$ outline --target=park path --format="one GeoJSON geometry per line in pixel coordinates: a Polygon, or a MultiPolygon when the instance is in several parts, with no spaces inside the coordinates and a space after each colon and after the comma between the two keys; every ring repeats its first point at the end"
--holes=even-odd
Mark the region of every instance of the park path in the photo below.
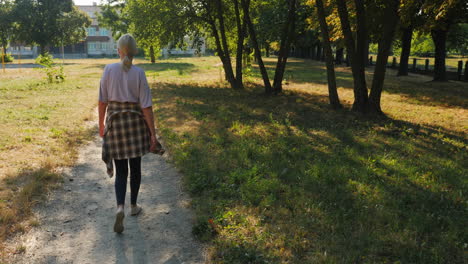
{"type": "MultiPolygon", "coordinates": [[[[35,209],[40,225],[21,237],[17,238],[15,243],[25,246],[25,253],[15,257],[11,263],[73,263],[86,264],[125,263],[178,264],[205,263],[202,245],[192,237],[192,214],[189,208],[189,197],[181,189],[181,175],[162,157],[151,153],[144,156],[142,162],[142,183],[139,196],[139,203],[144,209],[138,217],[130,216],[128,206],[124,222],[125,230],[120,235],[113,232],[113,225],[115,217],[115,200],[113,182],[114,178],[110,179],[105,172],[105,165],[101,160],[101,139],[97,138],[81,149],[77,166],[66,170],[63,186],[52,193],[47,202],[35,209]]],[[[127,189],[126,205],[129,202],[129,189],[127,189]]]]}

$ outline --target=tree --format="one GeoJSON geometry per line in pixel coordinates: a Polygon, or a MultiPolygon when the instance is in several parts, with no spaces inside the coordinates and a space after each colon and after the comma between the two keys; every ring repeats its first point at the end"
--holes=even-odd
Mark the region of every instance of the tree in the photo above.
{"type": "Polygon", "coordinates": [[[348,7],[345,0],[336,0],[336,3],[338,12],[345,41],[348,57],[350,61],[353,76],[354,86],[354,97],[353,110],[363,113],[367,112],[368,108],[368,96],[365,75],[365,62],[364,58],[365,54],[366,43],[368,39],[367,27],[365,13],[365,9],[363,1],[355,0],[356,18],[357,22],[356,29],[357,33],[356,36],[357,40],[355,41],[351,28],[348,7]]]}
{"type": "Polygon", "coordinates": [[[58,44],[67,45],[76,43],[82,40],[86,37],[86,29],[91,23],[91,21],[87,15],[83,12],[79,11],[77,7],[73,6],[72,10],[69,12],[65,12],[58,18],[57,23],[57,34],[62,34],[59,36],[57,36],[57,41],[50,44],[58,44]]]}
{"type": "Polygon", "coordinates": [[[396,28],[399,18],[398,11],[400,3],[400,0],[386,0],[385,2],[379,5],[382,9],[384,13],[380,17],[384,19],[380,24],[382,27],[382,34],[378,44],[378,52],[371,89],[369,96],[369,106],[371,112],[381,114],[382,112],[380,104],[380,100],[384,82],[388,57],[396,28]]]}
{"type": "MultiPolygon", "coordinates": [[[[122,8],[125,8],[125,12],[116,13],[119,11],[113,6],[113,14],[120,14],[123,18],[123,22],[116,24],[121,26],[121,30],[125,30],[132,33],[138,41],[139,45],[149,49],[151,63],[155,63],[156,58],[155,55],[155,49],[160,50],[160,40],[163,34],[160,30],[162,22],[159,16],[159,4],[164,1],[143,1],[131,0],[122,8]]],[[[106,19],[116,19],[115,15],[111,16],[110,12],[106,19]]],[[[123,7],[121,6],[117,8],[123,7]]]]}
{"type": "Polygon", "coordinates": [[[468,23],[460,23],[462,24],[457,24],[451,27],[447,37],[447,50],[455,52],[464,56],[468,53],[468,23]]]}
{"type": "Polygon", "coordinates": [[[328,85],[329,97],[330,104],[334,109],[342,107],[340,103],[337,91],[333,57],[330,41],[328,26],[326,20],[326,16],[324,6],[322,0],[316,0],[317,15],[320,25],[324,47],[325,56],[326,60],[327,74],[328,85]]]}
{"type": "Polygon", "coordinates": [[[282,93],[282,83],[286,66],[287,61],[289,54],[290,47],[294,37],[297,4],[297,0],[288,0],[288,12],[287,19],[284,24],[281,38],[280,47],[278,55],[277,65],[276,66],[273,84],[273,93],[282,93]]]}
{"type": "Polygon", "coordinates": [[[266,68],[265,68],[258,42],[255,29],[250,16],[250,0],[241,0],[241,2],[243,9],[246,22],[248,26],[249,31],[251,40],[252,40],[255,51],[255,53],[262,77],[264,83],[265,89],[265,93],[270,95],[273,91],[266,68]]]}
{"type": "Polygon", "coordinates": [[[214,11],[217,21],[219,25],[219,32],[221,40],[221,48],[223,52],[224,56],[223,57],[224,61],[223,63],[225,70],[226,77],[228,81],[234,89],[240,88],[242,87],[237,87],[238,83],[234,74],[232,67],[230,52],[226,32],[224,11],[223,0],[215,0],[215,4],[214,11]]]}
{"type": "Polygon", "coordinates": [[[17,0],[15,11],[18,23],[18,39],[28,44],[36,44],[40,46],[41,54],[46,54],[48,45],[57,45],[73,43],[80,39],[84,39],[86,35],[86,29],[91,23],[90,18],[84,13],[78,10],[73,4],[73,0],[17,0]]]}
{"type": "Polygon", "coordinates": [[[400,10],[400,19],[401,45],[401,49],[400,62],[397,75],[400,76],[408,76],[408,66],[409,58],[411,50],[411,41],[412,43],[414,29],[420,28],[423,23],[423,19],[421,17],[421,9],[423,4],[425,0],[403,0],[400,10]]]}
{"type": "Polygon", "coordinates": [[[262,1],[252,1],[252,7],[249,8],[250,1],[243,0],[242,3],[249,30],[249,36],[255,51],[255,56],[257,60],[264,84],[266,94],[282,93],[282,83],[287,61],[291,47],[294,43],[297,48],[305,40],[309,40],[312,38],[307,38],[306,34],[310,33],[306,19],[311,12],[310,7],[296,0],[292,1],[288,0],[262,1]],[[278,58],[273,79],[273,86],[271,83],[261,55],[261,44],[265,49],[267,56],[269,55],[270,44],[276,44],[279,43],[278,58]],[[289,12],[283,12],[286,8],[289,12]],[[300,40],[297,36],[301,36],[300,40]]]}
{"type": "Polygon", "coordinates": [[[412,25],[408,25],[402,29],[401,40],[401,49],[400,62],[397,75],[400,76],[407,76],[408,74],[408,67],[409,59],[411,48],[411,43],[413,35],[413,27],[412,25]]]}
{"type": "Polygon", "coordinates": [[[247,26],[246,20],[245,18],[245,14],[244,12],[244,17],[242,19],[239,4],[239,0],[233,0],[234,3],[235,15],[237,34],[237,40],[236,63],[236,82],[237,82],[236,86],[239,88],[243,88],[243,82],[242,61],[244,46],[244,39],[246,34],[247,26]]]}
{"type": "Polygon", "coordinates": [[[14,25],[15,21],[14,10],[14,4],[12,1],[6,0],[0,0],[0,44],[4,51],[6,51],[6,49],[10,41],[12,40],[14,32],[14,25]]]}
{"type": "Polygon", "coordinates": [[[348,4],[343,0],[336,0],[337,9],[339,16],[347,50],[351,65],[354,83],[354,97],[353,110],[363,113],[370,111],[373,113],[381,114],[380,99],[385,77],[386,66],[396,27],[399,20],[399,14],[400,0],[378,0],[365,2],[361,0],[354,0],[354,6],[350,5],[355,10],[355,17],[356,41],[351,29],[350,16],[348,9],[348,4]],[[377,62],[374,71],[374,76],[371,88],[370,95],[368,95],[364,68],[367,60],[366,56],[370,35],[378,42],[378,49],[377,62]]]}
{"type": "Polygon", "coordinates": [[[128,32],[130,21],[125,12],[123,11],[126,6],[126,2],[121,0],[108,0],[107,3],[101,6],[101,12],[97,16],[98,21],[101,26],[108,28],[112,31],[112,35],[114,39],[118,39],[122,35],[128,32]]]}
{"type": "Polygon", "coordinates": [[[424,30],[430,32],[435,46],[435,52],[434,75],[433,81],[447,81],[445,61],[446,57],[446,45],[448,33],[452,25],[459,23],[464,23],[468,22],[468,6],[464,0],[452,0],[448,1],[444,0],[426,0],[422,8],[422,12],[426,20],[424,30]]]}

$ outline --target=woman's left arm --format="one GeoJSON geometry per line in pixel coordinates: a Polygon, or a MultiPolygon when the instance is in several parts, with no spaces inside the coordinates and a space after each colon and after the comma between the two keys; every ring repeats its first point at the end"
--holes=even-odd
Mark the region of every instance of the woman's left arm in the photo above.
{"type": "Polygon", "coordinates": [[[148,82],[144,71],[140,71],[140,78],[139,97],[140,103],[145,121],[150,131],[151,140],[151,144],[150,151],[154,152],[160,145],[156,138],[153,109],[152,106],[152,97],[148,82]]]}
{"type": "Polygon", "coordinates": [[[144,119],[150,131],[150,133],[151,137],[155,137],[155,133],[154,116],[152,106],[145,108],[142,109],[144,119]]]}
{"type": "Polygon", "coordinates": [[[164,152],[164,150],[163,150],[161,145],[157,139],[156,137],[154,121],[154,116],[152,106],[141,109],[142,110],[144,118],[144,119],[150,131],[150,141],[151,139],[150,150],[151,152],[155,152],[158,148],[159,150],[159,154],[165,153],[164,152]]]}

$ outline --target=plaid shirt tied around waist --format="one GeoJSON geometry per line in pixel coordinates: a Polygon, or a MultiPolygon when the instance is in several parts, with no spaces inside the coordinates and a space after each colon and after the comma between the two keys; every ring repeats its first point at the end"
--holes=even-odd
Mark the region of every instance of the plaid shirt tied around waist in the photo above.
{"type": "Polygon", "coordinates": [[[146,123],[140,106],[138,103],[120,102],[109,102],[107,108],[106,121],[102,149],[102,159],[106,164],[108,177],[113,177],[113,160],[127,159],[140,157],[149,152],[150,146],[150,133],[146,123]]]}

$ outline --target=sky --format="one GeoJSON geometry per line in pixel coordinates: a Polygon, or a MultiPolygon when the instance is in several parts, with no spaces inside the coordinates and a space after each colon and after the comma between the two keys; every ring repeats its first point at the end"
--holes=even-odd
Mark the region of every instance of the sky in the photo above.
{"type": "Polygon", "coordinates": [[[76,5],[92,5],[93,2],[95,2],[99,4],[102,1],[98,0],[73,0],[76,5]]]}

